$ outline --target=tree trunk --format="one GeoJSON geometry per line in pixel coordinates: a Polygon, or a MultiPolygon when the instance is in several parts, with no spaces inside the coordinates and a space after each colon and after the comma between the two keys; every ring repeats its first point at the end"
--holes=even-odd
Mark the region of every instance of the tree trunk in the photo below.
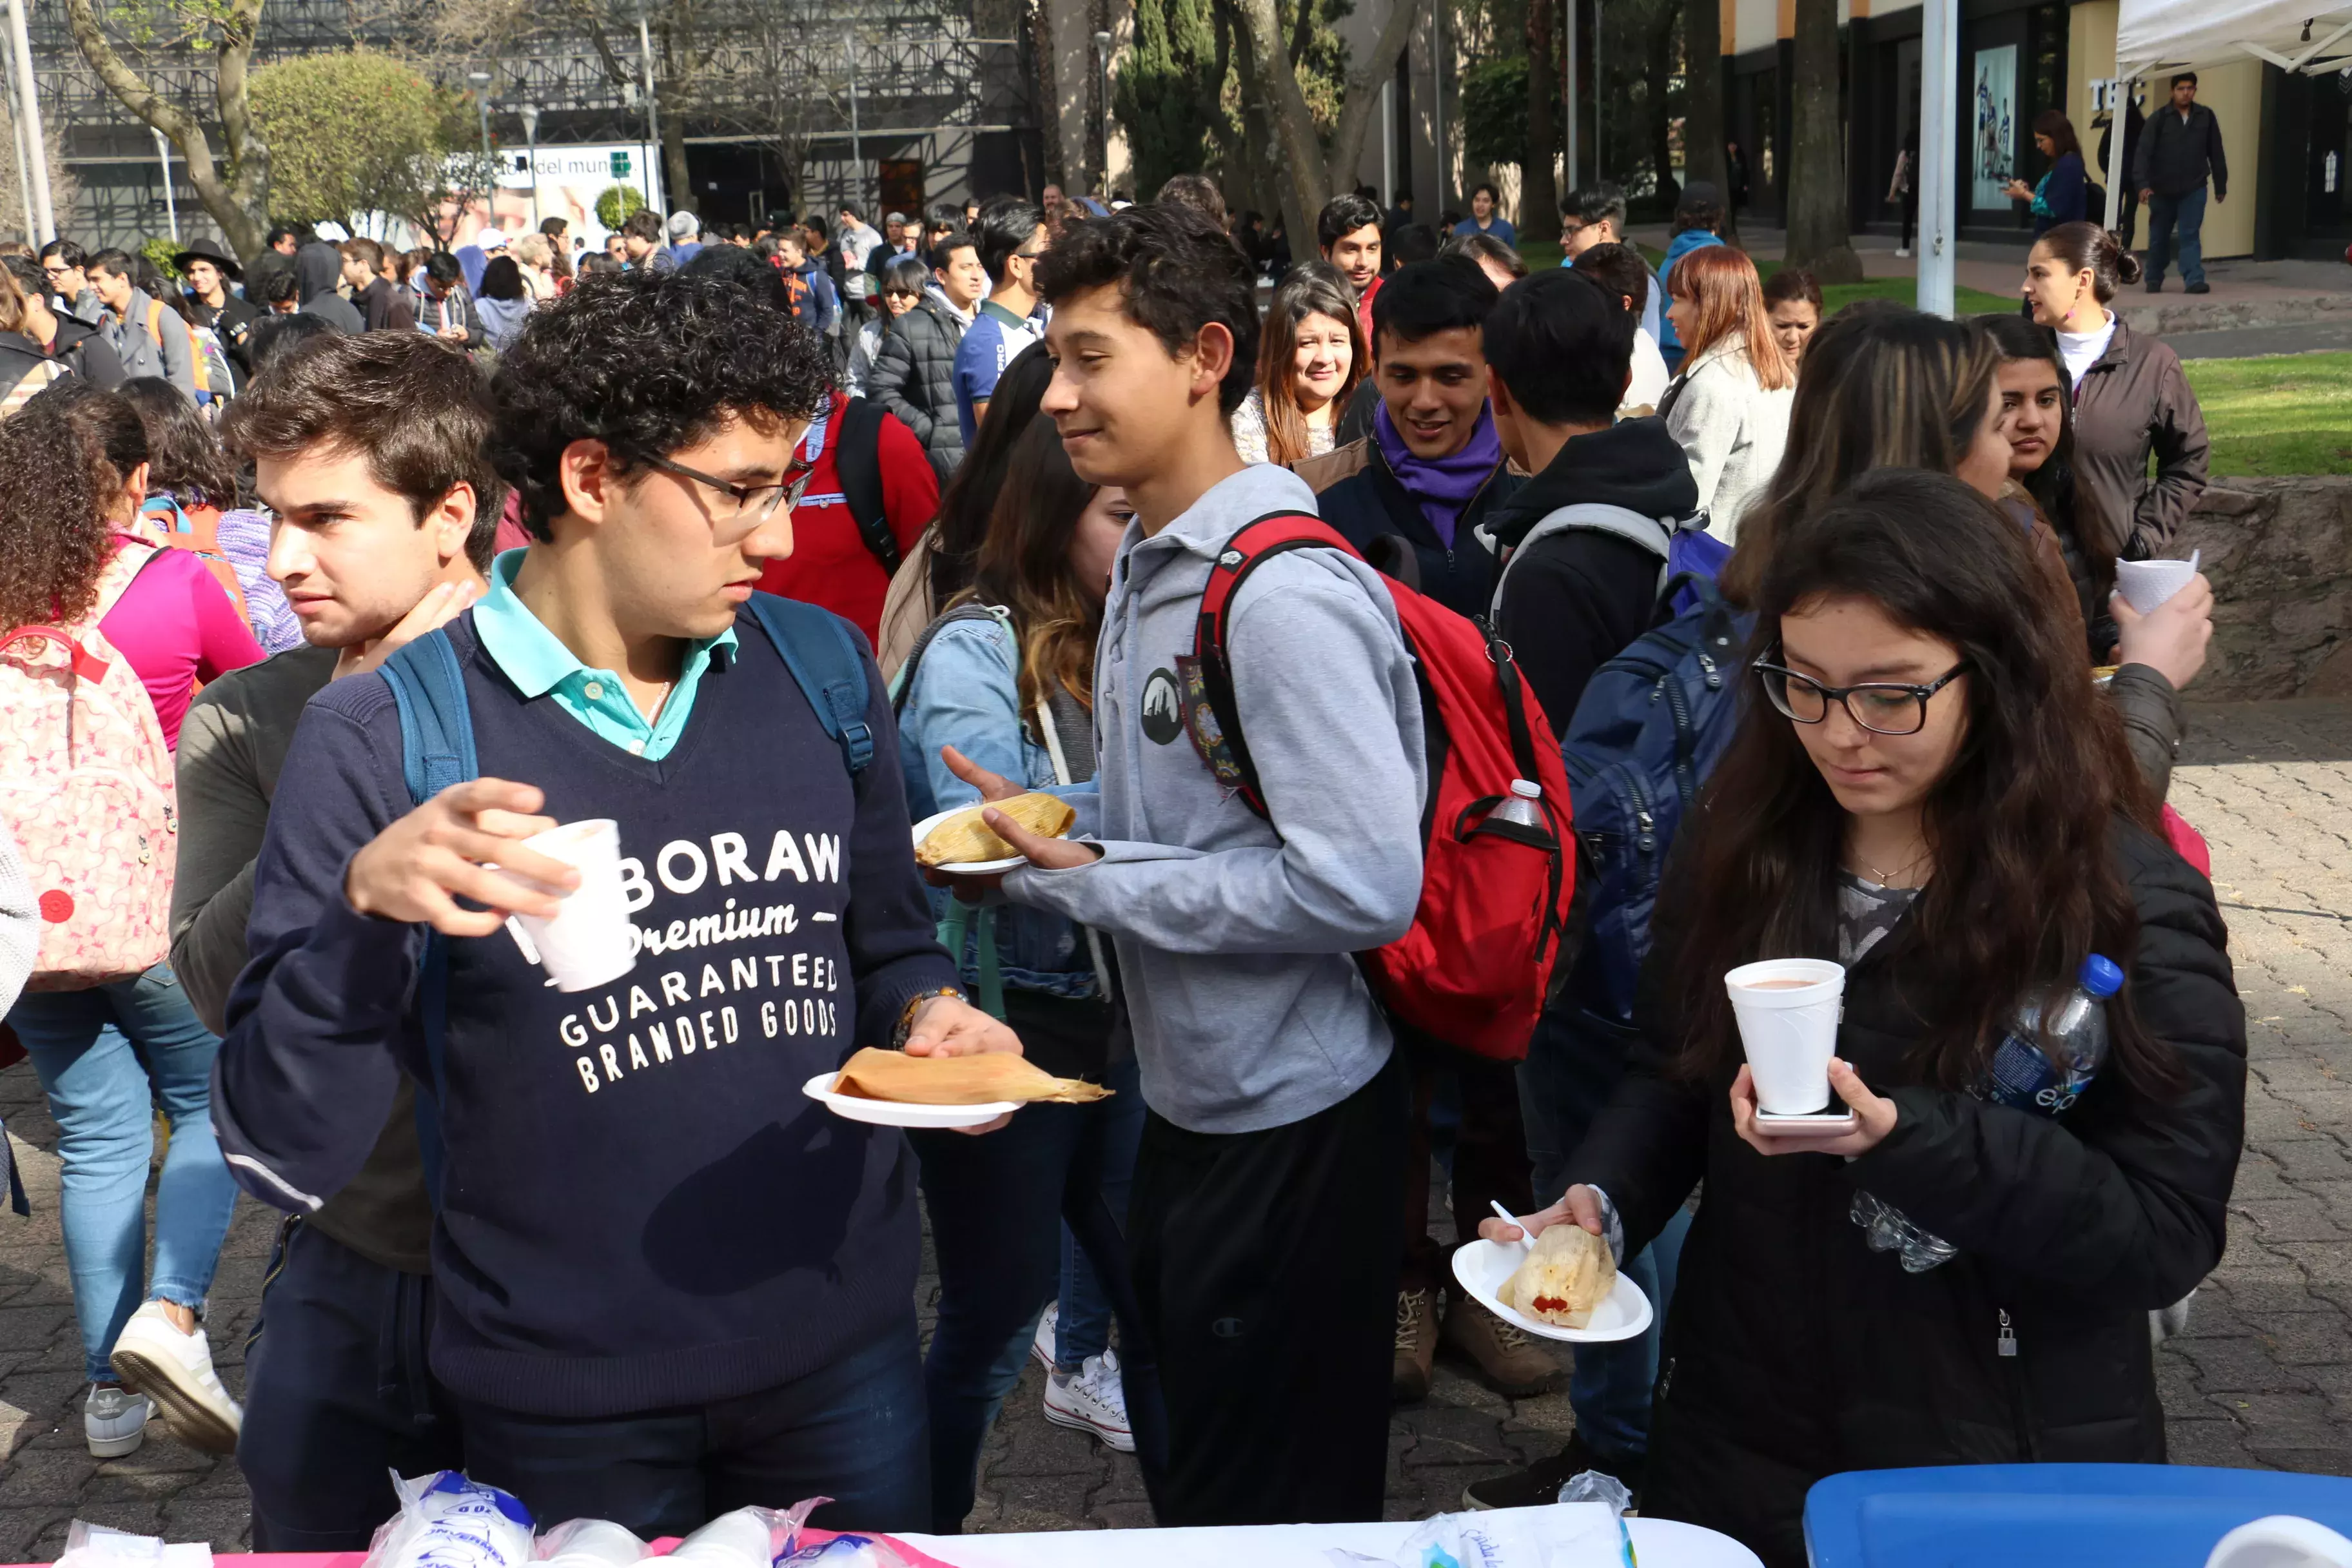
{"type": "Polygon", "coordinates": [[[1714,184],[1726,216],[1722,233],[1727,239],[1736,239],[1737,227],[1726,149],[1724,100],[1725,83],[1721,52],[1723,0],[1689,0],[1685,12],[1685,57],[1688,80],[1684,132],[1685,184],[1703,181],[1714,184]]]}
{"type": "Polygon", "coordinates": [[[1040,191],[1034,194],[1041,196],[1043,183],[1066,187],[1071,184],[1064,164],[1060,124],[1060,105],[1050,16],[1044,0],[1037,0],[1027,8],[1031,26],[1031,49],[1034,86],[1043,128],[1041,142],[1044,166],[1040,191]]]}
{"type": "Polygon", "coordinates": [[[1785,261],[1788,266],[1811,270],[1822,284],[1857,283],[1864,279],[1863,267],[1850,244],[1849,208],[1839,88],[1838,0],[1795,0],[1792,158],[1789,182],[1785,261]]]}
{"type": "MultiPolygon", "coordinates": [[[[1554,0],[1529,0],[1527,12],[1528,145],[1521,160],[1519,236],[1525,240],[1555,241],[1559,237],[1559,191],[1553,170],[1553,154],[1561,139],[1553,117],[1553,91],[1559,79],[1560,61],[1554,39],[1554,0]]],[[[1566,26],[1574,26],[1573,4],[1567,8],[1566,26]]]]}
{"type": "Polygon", "coordinates": [[[1353,189],[1368,134],[1379,112],[1383,84],[1392,79],[1419,9],[1419,0],[1392,0],[1391,10],[1367,59],[1359,69],[1350,72],[1341,97],[1341,107],[1332,137],[1328,166],[1331,189],[1353,189]]]}
{"type": "Polygon", "coordinates": [[[665,194],[671,212],[698,210],[688,169],[684,134],[682,106],[674,100],[661,110],[661,133],[665,194]]]}
{"type": "Polygon", "coordinates": [[[1645,121],[1657,191],[1660,199],[1670,205],[1680,193],[1672,167],[1672,140],[1671,84],[1676,63],[1675,46],[1680,5],[1663,6],[1645,41],[1645,121]]]}
{"type": "Polygon", "coordinates": [[[1295,256],[1299,256],[1302,238],[1309,255],[1314,242],[1313,221],[1330,198],[1331,186],[1313,116],[1293,70],[1287,68],[1287,44],[1283,33],[1277,0],[1234,0],[1237,49],[1244,93],[1259,101],[1276,137],[1286,176],[1284,208],[1295,256]]]}
{"type": "Polygon", "coordinates": [[[229,167],[225,174],[216,162],[201,125],[167,100],[124,61],[106,37],[94,0],[66,0],[69,26],[80,53],[109,89],[134,114],[174,142],[184,161],[190,184],[242,261],[249,263],[264,250],[268,151],[250,119],[248,70],[262,0],[231,0],[217,18],[222,34],[216,55],[215,97],[229,167]]]}

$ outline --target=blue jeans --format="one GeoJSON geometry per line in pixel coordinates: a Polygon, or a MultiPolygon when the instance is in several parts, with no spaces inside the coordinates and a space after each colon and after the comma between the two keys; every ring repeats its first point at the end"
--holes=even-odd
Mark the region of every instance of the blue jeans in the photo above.
{"type": "Polygon", "coordinates": [[[919,1531],[927,1521],[929,1492],[918,1341],[910,1301],[903,1315],[866,1345],[784,1385],[694,1406],[600,1418],[549,1418],[457,1399],[467,1472],[516,1495],[542,1524],[577,1518],[608,1518],[646,1539],[686,1534],[720,1514],[751,1504],[782,1510],[814,1495],[832,1498],[809,1521],[823,1529],[884,1532],[919,1531]]]}
{"type": "Polygon", "coordinates": [[[2149,199],[2149,239],[2145,273],[2149,285],[2160,284],[2176,248],[2183,282],[2195,285],[2206,281],[2201,261],[2201,226],[2208,200],[2208,189],[2201,185],[2188,193],[2171,197],[2158,193],[2149,199]]]}
{"type": "Polygon", "coordinates": [[[1064,1224],[1076,1234],[1122,1324],[1122,1379],[1139,1457],[1148,1475],[1156,1475],[1167,1450],[1155,1364],[1139,1327],[1124,1237],[1126,1185],[1131,1179],[1144,1111],[1134,1058],[1110,1062],[1102,1079],[1115,1094],[1092,1105],[1028,1105],[1004,1129],[976,1138],[952,1132],[913,1132],[940,1280],[938,1321],[924,1370],[931,1432],[932,1532],[958,1533],[975,1500],[977,1462],[983,1439],[1021,1374],[1037,1319],[1054,1289],[1064,1224]]]}
{"type": "MultiPolygon", "coordinates": [[[[1558,1201],[1566,1188],[1570,1160],[1622,1079],[1633,1031],[1616,1027],[1563,1001],[1546,1010],[1518,1072],[1535,1204],[1539,1209],[1558,1201]]],[[[1650,1327],[1638,1340],[1577,1346],[1569,1393],[1577,1429],[1596,1454],[1609,1459],[1640,1459],[1645,1453],[1662,1331],[1690,1215],[1681,1210],[1643,1250],[1623,1265],[1623,1270],[1648,1296],[1654,1310],[1650,1327]]]]}
{"type": "Polygon", "coordinates": [[[62,1227],[87,1373],[92,1381],[112,1380],[109,1359],[116,1339],[142,1300],[152,1296],[194,1310],[204,1303],[234,1207],[236,1189],[218,1147],[209,1113],[209,1079],[219,1042],[200,1022],[168,964],[158,964],[137,977],[80,991],[26,994],[7,1017],[33,1062],[60,1131],[62,1227]],[[170,1124],[169,1144],[157,1189],[155,1253],[152,1277],[142,1281],[145,1249],[145,1188],[153,1150],[153,1111],[159,1104],[170,1124]]]}

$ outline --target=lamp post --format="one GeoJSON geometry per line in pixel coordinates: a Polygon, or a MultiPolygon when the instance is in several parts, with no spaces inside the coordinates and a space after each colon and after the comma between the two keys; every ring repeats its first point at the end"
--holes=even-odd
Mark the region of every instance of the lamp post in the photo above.
{"type": "Polygon", "coordinates": [[[161,130],[155,130],[153,135],[162,166],[163,189],[167,210],[167,220],[171,239],[175,246],[180,242],[180,236],[176,216],[176,203],[172,183],[171,143],[161,130]]]}
{"type": "Polygon", "coordinates": [[[643,0],[639,0],[636,12],[650,151],[646,179],[650,205],[658,213],[667,211],[660,179],[662,147],[658,124],[653,54],[650,44],[649,27],[643,0]]]}
{"type": "Polygon", "coordinates": [[[1107,205],[1109,195],[1108,161],[1108,138],[1111,116],[1109,72],[1110,55],[1114,40],[1112,33],[1107,30],[1097,30],[1091,36],[1096,48],[1100,110],[1098,131],[1098,169],[1101,195],[1107,205]]]}
{"type": "Polygon", "coordinates": [[[535,231],[541,223],[536,153],[537,132],[542,109],[534,102],[527,102],[520,106],[520,111],[525,130],[529,152],[530,182],[530,207],[532,226],[535,231]]]}
{"type": "Polygon", "coordinates": [[[854,31],[845,26],[843,39],[846,71],[852,163],[849,188],[854,201],[863,204],[863,163],[860,142],[856,52],[854,31]]]}
{"type": "Polygon", "coordinates": [[[17,105],[26,150],[25,169],[37,221],[36,244],[45,244],[57,237],[57,227],[47,172],[46,142],[37,99],[37,89],[26,27],[25,0],[9,0],[10,45],[16,74],[17,105]]]}
{"type": "Polygon", "coordinates": [[[478,69],[469,72],[467,79],[474,89],[478,109],[485,183],[484,196],[485,212],[484,227],[496,227],[495,201],[497,176],[491,163],[492,153],[488,118],[488,89],[492,78],[488,70],[478,69]]]}

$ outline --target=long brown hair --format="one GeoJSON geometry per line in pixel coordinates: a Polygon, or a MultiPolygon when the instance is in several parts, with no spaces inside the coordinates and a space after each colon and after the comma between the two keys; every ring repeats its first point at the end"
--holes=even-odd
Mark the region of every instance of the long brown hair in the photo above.
{"type": "Polygon", "coordinates": [[[114,549],[114,530],[105,512],[111,497],[82,440],[65,416],[62,400],[47,391],[30,399],[16,415],[0,424],[0,632],[30,624],[73,624],[95,607],[99,580],[114,549]]]}
{"type": "Polygon", "coordinates": [[[1667,281],[1670,295],[1696,306],[1696,320],[1685,342],[1686,366],[1717,344],[1729,339],[1745,351],[1759,384],[1767,391],[1794,386],[1797,375],[1772,334],[1759,274],[1751,259],[1743,252],[1724,245],[1691,250],[1677,262],[1667,281]]]}
{"type": "Polygon", "coordinates": [[[1038,418],[1024,430],[1012,449],[985,535],[980,542],[972,583],[955,601],[1003,606],[1010,611],[1021,654],[1017,688],[1022,721],[1044,742],[1035,710],[1055,686],[1091,709],[1094,662],[1103,608],[1070,563],[1070,549],[1077,522],[1096,496],[1098,488],[1076,475],[1053,421],[1038,418]]]}
{"type": "Polygon", "coordinates": [[[1297,403],[1295,384],[1295,349],[1297,333],[1308,316],[1321,314],[1342,323],[1348,332],[1351,356],[1349,373],[1332,405],[1341,411],[1367,373],[1370,358],[1360,322],[1342,274],[1327,262],[1314,261],[1296,267],[1275,291],[1260,338],[1255,385],[1264,406],[1269,461],[1286,466],[1311,456],[1307,417],[1297,403]]]}
{"type": "Polygon", "coordinates": [[[2074,408],[2068,374],[2051,329],[2007,313],[1976,317],[1976,325],[1989,336],[2001,363],[2031,359],[2048,363],[2057,376],[2062,429],[2041,467],[2021,482],[2046,520],[2070,531],[2089,567],[2094,587],[2094,608],[2105,603],[2116,582],[2116,564],[2124,532],[2105,513],[2093,489],[2079,482],[2075,468],[2076,435],[2074,408]]]}
{"type": "MultiPolygon", "coordinates": [[[[1899,626],[1953,643],[1969,671],[1953,696],[1967,703],[1967,732],[1956,759],[1925,800],[1924,826],[1936,867],[1897,933],[1904,993],[1920,1003],[1911,1067],[1920,1081],[1958,1089],[1978,1082],[2017,1004],[2063,991],[2088,952],[2103,952],[2130,972],[2138,948],[2137,907],[2109,850],[2118,815],[2158,832],[2158,808],[2132,761],[2117,715],[2086,679],[2081,653],[2043,606],[2041,571],[2024,534],[1969,486],[1946,474],[1892,469],[1864,476],[1834,500],[1789,522],[1760,578],[1752,658],[1776,643],[1782,616],[1829,596],[1869,600],[1899,626]]],[[[1788,721],[1755,696],[1711,780],[1667,897],[1693,917],[1672,957],[1675,995],[1691,999],[1679,1047],[1682,1071],[1703,1078],[1727,1072],[1739,1048],[1721,976],[1738,964],[1767,957],[1830,955],[1836,952],[1837,879],[1848,820],[1788,721]]],[[[2177,1063],[2135,1020],[2126,992],[2106,1009],[2114,1066],[2140,1092],[2158,1092],[2179,1082],[2177,1063]]]]}
{"type": "Polygon", "coordinates": [[[1844,308],[1818,330],[1807,346],[1804,374],[1796,386],[1784,456],[1765,493],[1742,517],[1735,552],[1722,572],[1721,587],[1736,603],[1750,603],[1781,534],[1797,518],[1818,509],[1871,468],[1908,468],[1952,474],[1973,444],[1988,407],[1999,356],[1987,336],[1970,327],[1890,303],[1865,300],[1844,308]]]}

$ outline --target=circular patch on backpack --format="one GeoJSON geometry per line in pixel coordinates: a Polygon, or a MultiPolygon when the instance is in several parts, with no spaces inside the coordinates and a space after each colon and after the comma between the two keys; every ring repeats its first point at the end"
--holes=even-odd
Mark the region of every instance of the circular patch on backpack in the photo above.
{"type": "Polygon", "coordinates": [[[52,889],[42,893],[37,901],[38,910],[44,921],[49,923],[64,923],[73,916],[76,906],[72,896],[62,889],[52,889]]]}

